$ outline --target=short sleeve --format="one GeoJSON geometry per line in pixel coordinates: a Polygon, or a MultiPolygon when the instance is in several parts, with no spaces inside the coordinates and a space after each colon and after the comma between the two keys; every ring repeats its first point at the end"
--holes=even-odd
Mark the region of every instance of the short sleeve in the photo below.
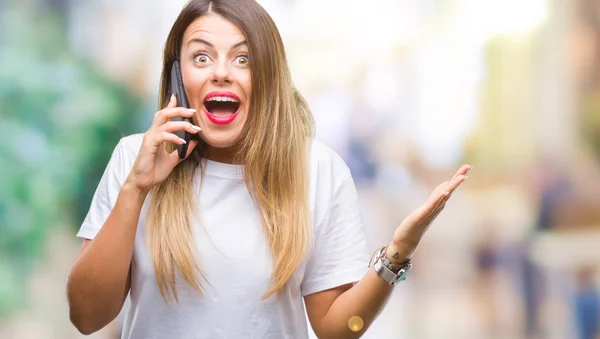
{"type": "Polygon", "coordinates": [[[368,261],[370,257],[367,248],[367,240],[364,222],[360,209],[356,188],[351,176],[347,177],[337,189],[328,210],[323,219],[315,229],[315,242],[312,254],[308,260],[304,276],[301,285],[301,291],[304,296],[350,283],[358,282],[368,271],[368,261]]]}
{"type": "Polygon", "coordinates": [[[90,208],[76,236],[83,239],[93,239],[107,219],[115,204],[121,187],[126,177],[124,169],[124,159],[123,140],[122,138],[115,148],[93,196],[90,208]]]}

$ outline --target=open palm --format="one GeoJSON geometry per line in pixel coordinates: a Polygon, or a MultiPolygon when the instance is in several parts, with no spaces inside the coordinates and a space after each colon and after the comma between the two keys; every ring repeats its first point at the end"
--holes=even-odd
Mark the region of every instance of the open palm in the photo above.
{"type": "Polygon", "coordinates": [[[446,203],[456,189],[467,179],[467,175],[472,168],[470,165],[463,165],[450,180],[444,182],[435,188],[425,203],[420,206],[407,216],[401,223],[394,233],[392,243],[388,249],[388,256],[392,261],[401,262],[405,261],[411,257],[424,234],[431,224],[444,208],[446,203]]]}

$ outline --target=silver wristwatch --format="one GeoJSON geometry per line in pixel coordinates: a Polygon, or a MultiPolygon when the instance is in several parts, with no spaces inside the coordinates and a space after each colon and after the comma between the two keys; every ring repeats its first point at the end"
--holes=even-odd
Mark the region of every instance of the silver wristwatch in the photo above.
{"type": "Polygon", "coordinates": [[[397,265],[390,262],[386,257],[386,253],[387,247],[384,246],[375,252],[369,264],[369,267],[373,266],[375,272],[390,285],[393,286],[406,279],[407,276],[413,265],[409,261],[401,265],[397,265]]]}

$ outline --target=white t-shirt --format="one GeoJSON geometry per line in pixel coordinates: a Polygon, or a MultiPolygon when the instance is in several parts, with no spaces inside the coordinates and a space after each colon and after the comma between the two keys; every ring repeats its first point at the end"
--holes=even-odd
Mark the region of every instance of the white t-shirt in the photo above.
{"type": "MultiPolygon", "coordinates": [[[[217,338],[296,339],[308,337],[308,329],[302,297],[317,292],[360,280],[368,269],[369,254],[366,244],[366,236],[355,187],[348,167],[334,151],[315,140],[312,144],[310,171],[310,204],[315,240],[314,247],[293,276],[285,293],[278,299],[276,294],[265,300],[259,300],[267,289],[272,270],[272,261],[260,221],[259,212],[250,196],[243,179],[243,166],[224,164],[206,160],[205,175],[201,186],[199,200],[200,223],[192,226],[199,255],[200,266],[209,283],[202,281],[204,296],[200,295],[182,280],[177,281],[179,303],[169,306],[163,301],[155,280],[152,261],[145,240],[145,218],[148,200],[144,204],[138,224],[133,254],[130,299],[131,304],[126,313],[122,338],[140,339],[163,338],[217,338]]],[[[93,239],[109,215],[115,203],[121,186],[131,170],[142,141],[142,134],[137,134],[122,138],[114,151],[93,198],[90,209],[77,236],[86,239],[93,239]]],[[[199,173],[195,180],[201,180],[199,173]]]]}

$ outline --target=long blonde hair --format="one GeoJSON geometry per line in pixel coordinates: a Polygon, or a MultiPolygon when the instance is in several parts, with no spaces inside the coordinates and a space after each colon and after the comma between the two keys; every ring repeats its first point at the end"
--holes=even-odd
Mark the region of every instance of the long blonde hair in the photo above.
{"type": "MultiPolygon", "coordinates": [[[[248,44],[252,77],[252,94],[248,118],[236,147],[236,162],[244,164],[246,186],[259,208],[267,242],[273,259],[273,272],[269,286],[263,298],[282,290],[303,260],[311,245],[312,235],[310,212],[308,205],[309,165],[308,144],[314,133],[314,121],[306,102],[293,86],[281,37],[273,21],[263,8],[254,0],[192,0],[185,6],[172,27],[165,46],[161,79],[159,107],[165,107],[170,93],[169,82],[172,62],[179,56],[184,31],[196,18],[209,13],[215,13],[234,23],[245,33],[248,44]]],[[[177,166],[166,180],[153,188],[147,218],[148,243],[152,254],[157,283],[164,301],[177,300],[175,280],[178,270],[183,279],[202,294],[201,278],[202,272],[195,259],[196,251],[193,234],[193,217],[197,203],[197,192],[191,184],[202,165],[204,145],[201,140],[192,155],[177,166]]]]}

